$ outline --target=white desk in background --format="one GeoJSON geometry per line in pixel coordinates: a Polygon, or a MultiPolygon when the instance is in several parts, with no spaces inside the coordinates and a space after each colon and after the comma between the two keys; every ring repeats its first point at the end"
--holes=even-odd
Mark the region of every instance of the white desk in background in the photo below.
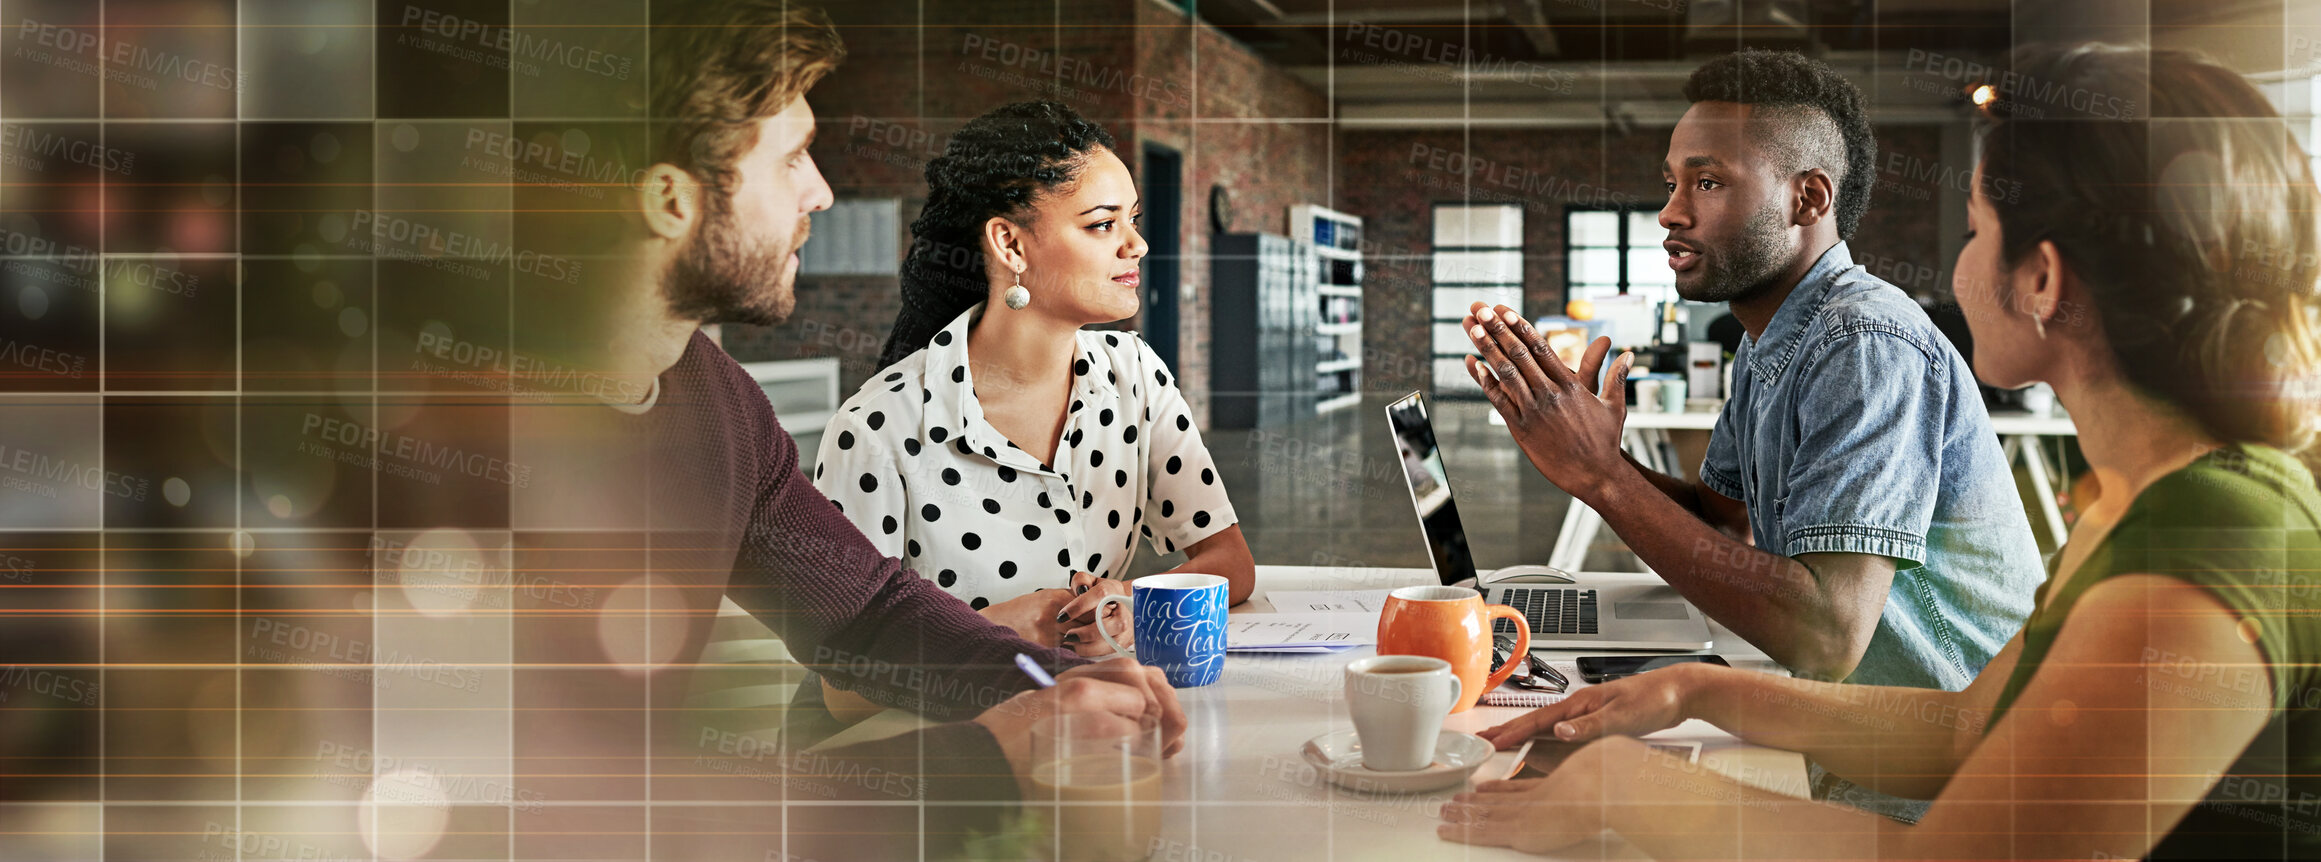
{"type": "MultiPolygon", "coordinates": [[[[2067,532],[2055,490],[2063,480],[2059,464],[2050,464],[2040,443],[2042,438],[2077,436],[2072,420],[2064,416],[2039,416],[2020,411],[2004,411],[1991,414],[1992,429],[1999,435],[2008,464],[2022,461],[2050,539],[2059,546],[2067,532]]],[[[1721,406],[1698,406],[1679,413],[1639,413],[1631,405],[1623,433],[1623,447],[1648,468],[1676,476],[1681,469],[1666,458],[1669,430],[1713,430],[1721,406]]],[[[1584,567],[1586,554],[1604,523],[1598,513],[1576,501],[1568,508],[1546,565],[1573,572],[1584,567]]],[[[1495,424],[1504,424],[1494,409],[1488,418],[1495,424]]]]}

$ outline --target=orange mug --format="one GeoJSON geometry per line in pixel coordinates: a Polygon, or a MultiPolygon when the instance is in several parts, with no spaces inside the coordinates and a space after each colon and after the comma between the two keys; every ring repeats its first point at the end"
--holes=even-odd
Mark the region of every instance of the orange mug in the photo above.
{"type": "Polygon", "coordinates": [[[1434,657],[1450,662],[1463,692],[1450,711],[1454,714],[1471,709],[1485,693],[1499,687],[1512,673],[1529,649],[1528,625],[1518,610],[1506,605],[1485,605],[1479,592],[1465,587],[1417,586],[1393,590],[1384,607],[1379,625],[1376,650],[1379,655],[1414,655],[1434,657]],[[1517,632],[1516,658],[1494,672],[1489,669],[1493,654],[1492,621],[1499,618],[1513,619],[1517,632]]]}

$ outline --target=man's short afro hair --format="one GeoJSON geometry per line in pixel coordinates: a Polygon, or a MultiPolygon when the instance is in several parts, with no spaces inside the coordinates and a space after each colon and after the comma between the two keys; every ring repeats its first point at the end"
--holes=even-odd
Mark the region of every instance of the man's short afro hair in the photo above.
{"type": "Polygon", "coordinates": [[[1689,102],[1716,101],[1758,106],[1763,125],[1751,124],[1772,134],[1767,146],[1787,159],[1795,171],[1818,166],[1831,173],[1839,188],[1835,210],[1841,239],[1850,239],[1869,204],[1875,181],[1876,142],[1866,115],[1864,96],[1856,86],[1825,64],[1793,52],[1745,50],[1713,60],[1693,72],[1683,90],[1689,102]]]}

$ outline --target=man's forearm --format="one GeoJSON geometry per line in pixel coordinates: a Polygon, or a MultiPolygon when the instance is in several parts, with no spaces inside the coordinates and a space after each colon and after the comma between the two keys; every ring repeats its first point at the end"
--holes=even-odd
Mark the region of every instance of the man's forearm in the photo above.
{"type": "Polygon", "coordinates": [[[905,708],[935,718],[966,718],[1032,684],[1012,663],[1019,651],[1057,671],[1084,663],[1084,659],[1025,641],[883,554],[795,469],[794,444],[776,430],[777,453],[726,587],[726,595],[781,636],[796,657],[838,685],[883,706],[905,708]]]}
{"type": "MultiPolygon", "coordinates": [[[[770,543],[747,546],[726,589],[727,595],[784,639],[799,662],[814,668],[837,687],[854,692],[881,706],[905,708],[935,718],[965,718],[1033,684],[1012,662],[1018,651],[1057,671],[1085,663],[1085,659],[1020,639],[1013,631],[989,621],[963,603],[847,535],[827,540],[846,545],[836,553],[784,555],[785,547],[770,543]]],[[[795,544],[818,549],[827,545],[801,539],[795,544]]]]}
{"type": "Polygon", "coordinates": [[[1738,543],[1679,505],[1639,473],[1615,473],[1595,488],[1583,489],[1583,498],[1644,562],[1694,605],[1782,664],[1817,675],[1842,676],[1832,670],[1849,669],[1859,655],[1846,656],[1849,644],[1856,640],[1813,571],[1798,561],[1738,543]]]}
{"type": "Polygon", "coordinates": [[[1960,733],[1980,735],[1989,716],[1966,706],[1961,694],[1937,690],[1827,683],[1702,665],[1683,670],[1695,676],[1686,689],[1684,715],[1708,722],[1754,744],[1803,753],[1831,771],[1853,782],[1892,795],[1931,800],[1959,768],[1960,733]]]}
{"type": "Polygon", "coordinates": [[[1704,492],[1704,485],[1697,480],[1662,473],[1645,466],[1623,448],[1621,453],[1626,463],[1657,490],[1682,508],[1698,517],[1723,534],[1743,544],[1752,544],[1752,535],[1745,507],[1712,492],[1704,492]]]}
{"type": "Polygon", "coordinates": [[[1072,653],[1028,642],[1006,627],[993,623],[928,582],[905,574],[897,578],[884,602],[855,616],[856,623],[832,640],[845,646],[827,652],[829,662],[810,662],[826,679],[880,706],[908,709],[930,717],[954,719],[968,718],[1034,684],[1013,662],[1014,655],[1024,653],[1056,673],[1090,661],[1072,653]]]}
{"type": "Polygon", "coordinates": [[[1650,469],[1623,448],[1621,454],[1626,463],[1645,480],[1685,511],[1705,518],[1696,486],[1691,482],[1650,469]]]}

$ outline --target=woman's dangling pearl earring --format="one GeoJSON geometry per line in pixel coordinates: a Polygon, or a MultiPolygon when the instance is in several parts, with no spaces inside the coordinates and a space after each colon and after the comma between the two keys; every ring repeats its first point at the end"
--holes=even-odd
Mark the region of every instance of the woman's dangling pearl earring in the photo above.
{"type": "Polygon", "coordinates": [[[1020,310],[1027,306],[1030,300],[1030,293],[1021,283],[1022,270],[1018,269],[1014,272],[1015,283],[1004,294],[1004,303],[1012,310],[1020,310]]]}

